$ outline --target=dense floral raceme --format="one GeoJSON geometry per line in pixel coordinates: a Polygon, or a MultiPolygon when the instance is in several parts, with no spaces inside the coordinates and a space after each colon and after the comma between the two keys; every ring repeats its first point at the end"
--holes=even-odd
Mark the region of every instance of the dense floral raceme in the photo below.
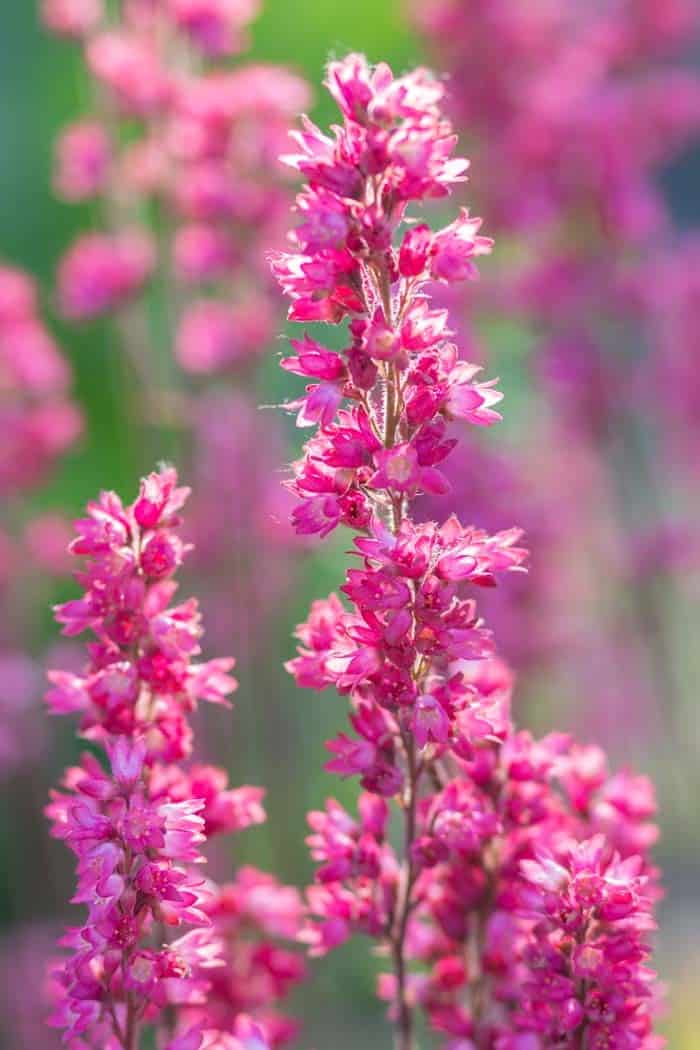
{"type": "MultiPolygon", "coordinates": [[[[492,617],[504,650],[516,665],[524,692],[543,668],[549,681],[578,683],[552,692],[560,706],[570,693],[570,722],[604,723],[613,742],[633,714],[638,732],[650,739],[677,691],[660,600],[649,596],[650,549],[659,593],[683,595],[682,571],[697,565],[700,542],[693,509],[697,499],[697,384],[691,362],[698,339],[686,313],[698,264],[691,241],[680,243],[664,174],[697,142],[700,131],[700,76],[693,60],[700,32],[700,7],[695,0],[612,0],[603,4],[569,0],[524,4],[519,0],[408,0],[406,6],[429,43],[434,62],[448,73],[450,113],[467,138],[477,173],[472,194],[506,248],[476,297],[452,301],[463,325],[479,330],[508,316],[527,337],[527,367],[541,425],[524,427],[517,454],[542,495],[546,491],[557,519],[565,506],[571,508],[561,538],[564,564],[574,565],[583,540],[593,560],[605,566],[593,586],[587,573],[576,583],[577,630],[562,640],[559,610],[544,598],[523,609],[518,588],[505,590],[492,617]],[[572,492],[570,454],[573,446],[597,476],[594,487],[582,485],[572,492]],[[629,675],[643,683],[649,700],[644,713],[630,707],[629,675]],[[643,512],[633,502],[627,478],[642,478],[643,512]],[[592,666],[607,668],[591,703],[589,679],[592,666]],[[512,624],[524,615],[520,625],[531,644],[512,643],[512,624]],[[625,659],[609,660],[610,639],[625,659]],[[595,530],[591,529],[590,508],[596,506],[595,530]],[[552,637],[560,642],[552,660],[552,637]]],[[[528,489],[510,510],[525,525],[531,511],[528,489]]],[[[482,346],[475,360],[493,362],[494,346],[482,346]]],[[[534,563],[541,560],[536,538],[528,534],[534,563]]],[[[458,493],[449,507],[459,514],[466,505],[458,493]]]]}
{"type": "Polygon", "coordinates": [[[645,965],[658,879],[647,854],[655,839],[653,790],[647,781],[627,773],[610,776],[603,753],[555,733],[539,741],[514,729],[510,716],[512,674],[495,654],[493,638],[478,614],[474,595],[526,562],[518,528],[490,534],[450,516],[442,525],[414,522],[411,505],[418,495],[446,493],[449,486],[442,466],[457,442],[458,425],[490,426],[500,418],[495,408],[501,395],[453,345],[446,312],[431,301],[432,286],[457,284],[475,276],[475,259],[492,249],[465,208],[449,225],[434,231],[413,208],[446,197],[464,178],[467,161],[453,157],[456,137],[442,110],[444,87],[423,69],[396,79],[384,64],[372,69],[359,54],[329,65],[327,84],[344,118],[329,137],[307,120],[296,138],[300,151],[288,159],[306,177],[290,252],[273,257],[273,270],[291,301],[291,320],[348,325],[345,348],[334,351],[306,332],[282,366],[310,380],[304,394],[290,406],[300,426],[316,427],[289,485],[300,501],[293,518],[299,533],[326,535],[341,524],[353,528],[356,566],[348,570],[340,597],[314,602],[289,669],[301,686],[322,690],[331,686],[350,700],[352,732],[329,741],[329,771],[359,778],[363,789],[356,818],[334,801],[310,815],[312,855],[320,867],[308,897],[312,916],[302,936],[319,956],[359,932],[373,938],[391,965],[378,990],[388,1002],[398,1050],[414,1050],[416,1009],[420,1008],[450,1050],[651,1049],[659,1045],[650,1028],[657,990],[645,965]],[[396,817],[402,828],[399,846],[389,827],[396,817]]]}
{"type": "Polygon", "coordinates": [[[232,884],[218,887],[201,873],[202,848],[212,836],[241,830],[265,820],[261,788],[230,788],[225,771],[204,764],[183,764],[193,751],[190,717],[201,700],[225,705],[236,684],[231,675],[232,659],[199,661],[201,626],[195,599],[172,605],[177,587],[173,577],[188,549],[178,536],[180,510],[188,494],[171,468],[144,478],[137,500],[126,507],[114,493],[104,492],[77,524],[72,553],[87,559],[77,576],[85,594],[57,608],[56,616],[68,636],[90,629],[89,663],[82,673],[52,672],[48,703],[53,713],[80,713],[82,735],[101,747],[106,763],[91,754],[67,772],[48,809],[55,837],[63,839],[77,857],[78,888],[73,900],[88,909],[85,924],[68,932],[62,943],[73,952],[56,970],[57,1003],[52,1020],[72,1047],[138,1048],[144,1028],[154,1024],[171,1050],[194,1050],[215,1046],[248,1047],[246,1032],[258,1031],[246,1015],[253,1014],[265,1027],[273,1046],[294,1034],[294,1023],[275,1014],[274,1005],[304,973],[300,961],[277,943],[294,936],[302,913],[298,894],[255,869],[242,869],[232,884]]]}

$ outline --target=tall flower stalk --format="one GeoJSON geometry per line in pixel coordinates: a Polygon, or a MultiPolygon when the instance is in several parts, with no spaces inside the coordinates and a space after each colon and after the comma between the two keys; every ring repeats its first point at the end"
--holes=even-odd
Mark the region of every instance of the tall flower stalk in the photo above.
{"type": "Polygon", "coordinates": [[[240,830],[265,820],[261,788],[230,788],[224,770],[187,763],[194,745],[189,717],[201,700],[223,705],[235,687],[230,658],[199,662],[201,627],[196,600],[171,605],[177,586],[173,577],[188,549],[178,535],[179,513],[189,491],[178,487],[175,470],[166,469],[143,480],[137,501],[126,507],[114,493],[104,492],[78,524],[72,552],[88,560],[78,576],[85,595],[58,607],[56,616],[68,636],[92,630],[88,664],[82,673],[52,672],[48,702],[54,714],[80,713],[81,735],[98,746],[102,758],[87,754],[79,766],[69,769],[48,808],[55,837],[64,840],[77,857],[78,888],[73,901],[88,909],[84,923],[68,932],[62,943],[72,954],[56,968],[57,1003],[52,1020],[71,1046],[140,1050],[147,1030],[156,1030],[160,1044],[174,1050],[219,1046],[242,1047],[267,1045],[267,1036],[246,1015],[268,1024],[272,1046],[293,1034],[294,1027],[270,1009],[304,972],[299,960],[274,944],[279,937],[293,937],[300,917],[299,895],[254,869],[242,869],[234,883],[220,888],[199,873],[205,844],[213,835],[240,830]]]}
{"type": "Polygon", "coordinates": [[[645,934],[655,890],[646,852],[653,841],[653,791],[644,779],[607,777],[604,756],[555,733],[539,742],[513,728],[509,714],[511,675],[495,656],[493,640],[477,613],[472,588],[494,585],[500,574],[523,569],[526,556],[517,528],[491,535],[450,517],[444,524],[414,522],[411,508],[419,493],[444,494],[449,486],[440,466],[455,446],[452,424],[492,425],[501,396],[450,340],[447,313],[430,304],[431,284],[461,282],[475,276],[475,260],[493,247],[466,210],[435,232],[410,207],[445,198],[465,177],[468,161],[453,157],[456,138],[442,111],[443,87],[424,69],[396,79],[385,64],[372,70],[361,55],[329,65],[327,83],[344,119],[329,138],[307,119],[296,138],[301,151],[288,159],[308,180],[297,202],[301,222],[292,235],[293,251],[273,257],[273,270],[291,301],[290,320],[347,325],[347,345],[337,352],[305,333],[281,366],[312,381],[301,398],[289,405],[300,426],[316,426],[288,485],[301,501],[292,516],[298,533],[326,535],[341,524],[352,529],[359,566],[348,570],[342,589],[350,609],[335,595],[316,603],[298,633],[301,646],[288,667],[300,685],[349,696],[353,732],[329,741],[329,771],[361,779],[358,819],[333,800],[310,816],[312,857],[321,865],[308,895],[311,919],[303,935],[314,954],[323,954],[359,931],[374,939],[391,966],[378,988],[390,1004],[396,1050],[415,1050],[418,1007],[452,1050],[652,1047],[645,934]]]}

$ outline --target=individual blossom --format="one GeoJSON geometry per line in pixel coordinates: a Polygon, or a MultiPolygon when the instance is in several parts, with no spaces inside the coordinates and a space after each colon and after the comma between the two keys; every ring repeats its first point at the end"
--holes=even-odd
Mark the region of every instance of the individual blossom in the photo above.
{"type": "Polygon", "coordinates": [[[70,126],[57,141],[54,183],[57,193],[66,200],[77,201],[88,199],[96,196],[105,189],[111,160],[111,146],[108,135],[102,125],[96,122],[84,122],[70,126]]]}
{"type": "Polygon", "coordinates": [[[65,317],[75,320],[90,319],[120,308],[139,292],[150,276],[154,265],[154,252],[150,236],[143,231],[132,230],[113,236],[102,234],[85,234],[76,241],[62,260],[59,267],[57,292],[60,310],[65,317]]]}

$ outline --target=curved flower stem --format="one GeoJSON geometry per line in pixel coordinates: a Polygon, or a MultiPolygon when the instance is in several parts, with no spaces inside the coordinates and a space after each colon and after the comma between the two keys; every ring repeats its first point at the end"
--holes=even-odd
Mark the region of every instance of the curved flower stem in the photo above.
{"type": "Polygon", "coordinates": [[[124,1038],[124,1050],[139,1050],[140,1038],[136,1012],[132,998],[129,997],[127,1008],[127,1013],[124,1038]]]}
{"type": "Polygon", "coordinates": [[[411,898],[415,875],[412,855],[416,824],[416,810],[420,772],[416,764],[414,740],[410,734],[405,734],[404,740],[407,762],[408,781],[404,804],[404,851],[403,866],[392,935],[392,954],[397,985],[397,1025],[395,1037],[395,1050],[414,1050],[413,1021],[413,1010],[408,997],[405,949],[406,934],[412,905],[411,898]]]}

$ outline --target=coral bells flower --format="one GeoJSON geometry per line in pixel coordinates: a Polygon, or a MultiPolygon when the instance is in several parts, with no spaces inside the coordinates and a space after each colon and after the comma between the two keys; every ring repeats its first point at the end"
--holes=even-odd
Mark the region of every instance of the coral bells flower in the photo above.
{"type": "Polygon", "coordinates": [[[516,527],[492,535],[449,516],[443,524],[413,522],[411,505],[421,493],[444,494],[449,486],[442,468],[458,441],[459,426],[497,423],[500,394],[451,344],[446,312],[432,308],[429,286],[474,278],[476,258],[492,249],[467,211],[437,233],[406,218],[409,204],[447,196],[469,166],[452,155],[456,140],[441,110],[443,87],[422,69],[397,79],[385,65],[372,70],[360,55],[329,65],[328,86],[344,117],[330,138],[307,120],[296,138],[301,151],[288,160],[309,180],[297,203],[302,222],[292,235],[293,252],[273,257],[273,271],[291,301],[290,320],[347,323],[347,331],[331,350],[307,336],[292,343],[296,356],[283,359],[282,367],[311,381],[304,396],[286,406],[297,413],[297,425],[316,427],[288,485],[300,502],[292,518],[298,532],[325,535],[341,524],[354,530],[353,564],[341,589],[347,606],[336,596],[315,604],[298,633],[299,653],[286,665],[300,685],[321,691],[330,686],[349,699],[351,728],[328,742],[330,773],[358,778],[363,789],[357,819],[333,800],[309,815],[311,856],[320,865],[307,897],[311,915],[302,935],[313,954],[322,955],[359,933],[376,941],[392,968],[379,982],[379,994],[389,1002],[398,1050],[414,1050],[414,1013],[419,1008],[452,1050],[542,1050],[555,1046],[625,1046],[651,1049],[650,977],[642,966],[649,908],[658,891],[647,851],[653,839],[649,786],[628,789],[635,800],[620,819],[622,795],[599,755],[554,732],[540,741],[514,729],[510,717],[511,672],[494,657],[494,640],[478,614],[476,594],[524,567],[526,556],[516,527]],[[399,812],[404,836],[387,835],[392,808],[399,812]]]}
{"type": "Polygon", "coordinates": [[[652,904],[641,857],[612,857],[603,835],[561,849],[561,860],[545,855],[521,862],[521,872],[531,888],[523,891],[523,913],[536,919],[533,944],[527,948],[533,967],[521,1005],[521,1027],[552,1043],[563,1042],[575,1032],[583,1043],[598,1050],[612,1046],[644,1047],[653,1045],[649,1004],[653,991],[653,974],[644,965],[649,953],[645,938],[654,925],[650,912],[652,904]]]}
{"type": "Polygon", "coordinates": [[[304,397],[290,404],[301,425],[321,424],[321,432],[307,444],[305,460],[296,466],[292,489],[305,501],[296,518],[297,530],[325,534],[339,524],[368,523],[373,508],[388,498],[395,505],[420,491],[445,492],[448,485],[437,466],[455,443],[444,433],[447,420],[464,419],[483,426],[501,418],[491,408],[501,398],[490,383],[471,382],[477,370],[461,362],[446,338],[444,315],[428,312],[421,289],[431,278],[457,282],[474,275],[474,258],[491,250],[491,241],[477,234],[480,222],[464,212],[455,223],[432,236],[425,226],[401,228],[407,203],[447,194],[468,167],[466,160],[450,158],[455,139],[439,107],[443,88],[424,70],[396,80],[385,66],[372,71],[359,55],[329,66],[328,83],[344,114],[344,124],[330,140],[308,121],[295,138],[302,151],[287,160],[310,180],[297,203],[303,222],[293,234],[296,252],[273,257],[272,269],[291,301],[290,319],[338,322],[349,316],[350,343],[338,354],[306,338],[293,344],[299,355],[285,359],[282,367],[313,380],[304,397]],[[350,416],[339,415],[344,398],[354,401],[353,428],[359,431],[350,444],[350,416]],[[382,392],[395,388],[401,395],[384,403],[382,392]]]}
{"type": "Polygon", "coordinates": [[[146,735],[150,754],[179,758],[189,753],[192,738],[186,718],[200,700],[224,704],[236,685],[229,673],[234,661],[219,659],[197,664],[201,626],[196,602],[191,600],[177,606],[169,606],[177,588],[172,578],[188,549],[178,536],[179,512],[189,491],[178,487],[175,470],[168,469],[144,479],[138,499],[126,508],[114,493],[103,493],[98,501],[88,506],[88,516],[77,523],[78,537],[71,546],[72,553],[88,558],[87,568],[79,577],[85,588],[84,596],[56,608],[56,616],[68,636],[90,629],[96,637],[91,662],[82,675],[52,671],[48,701],[53,713],[81,712],[83,732],[97,740],[116,736],[146,735]]]}
{"type": "Polygon", "coordinates": [[[58,271],[58,299],[61,312],[69,319],[89,319],[119,308],[138,292],[150,276],[154,263],[154,251],[150,236],[143,232],[133,230],[113,236],[102,234],[87,234],[77,240],[62,259],[58,271]]]}
{"type": "Polygon", "coordinates": [[[241,1033],[257,1032],[254,1022],[242,1020],[243,1011],[267,1019],[275,1046],[296,1031],[294,1023],[274,1011],[274,1006],[304,974],[302,962],[277,942],[296,936],[302,907],[296,892],[254,869],[243,869],[232,886],[219,889],[200,874],[205,843],[214,835],[240,831],[265,820],[261,788],[229,788],[226,772],[211,766],[174,764],[189,754],[193,738],[186,719],[200,700],[223,704],[236,685],[229,672],[234,661],[221,659],[195,664],[201,632],[196,601],[169,606],[177,588],[173,576],[189,548],[179,539],[180,511],[188,495],[171,468],[144,478],[137,499],[126,507],[114,493],[103,493],[77,525],[71,552],[86,559],[78,578],[85,595],[55,610],[68,635],[91,629],[90,661],[83,674],[52,673],[48,702],[54,713],[82,713],[81,734],[104,746],[106,763],[89,754],[65,775],[61,791],[54,792],[47,810],[55,837],[64,840],[77,857],[77,891],[72,901],[87,907],[84,925],[70,930],[62,943],[74,953],[55,970],[59,994],[51,1022],[82,1046],[135,1045],[144,1026],[157,1025],[166,1007],[182,1046],[198,1046],[215,1031],[217,1040],[202,1045],[233,1045],[241,1033]]]}

